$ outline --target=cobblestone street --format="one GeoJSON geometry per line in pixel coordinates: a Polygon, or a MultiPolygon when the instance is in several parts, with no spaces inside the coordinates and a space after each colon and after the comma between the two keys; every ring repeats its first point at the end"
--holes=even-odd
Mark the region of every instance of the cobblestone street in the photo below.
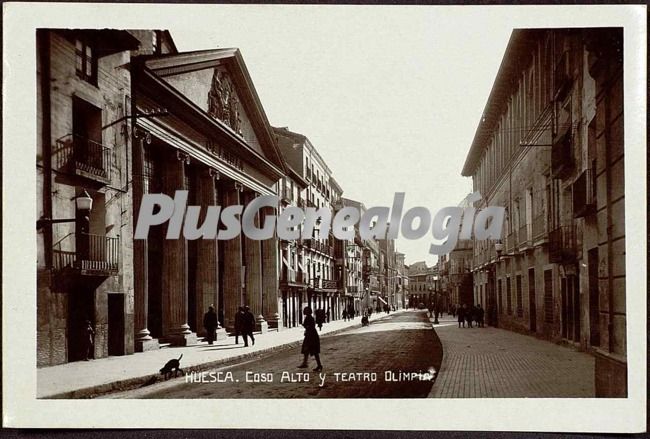
{"type": "Polygon", "coordinates": [[[441,369],[430,396],[444,398],[537,397],[594,397],[594,358],[588,354],[528,336],[496,328],[459,328],[455,321],[447,319],[434,327],[443,346],[443,360],[441,369]]]}
{"type": "Polygon", "coordinates": [[[369,327],[359,327],[334,335],[321,337],[321,357],[324,368],[321,373],[311,371],[316,365],[312,357],[308,369],[297,369],[302,357],[299,348],[293,348],[233,366],[221,368],[204,374],[203,382],[186,382],[186,377],[173,379],[165,382],[119,394],[110,395],[111,398],[232,398],[401,398],[426,397],[431,390],[432,380],[415,378],[398,380],[401,372],[411,373],[426,372],[433,367],[436,371],[440,366],[442,353],[439,342],[424,312],[407,312],[388,316],[378,321],[373,318],[369,327]],[[273,382],[247,382],[247,371],[249,379],[263,376],[272,377],[273,382]],[[218,379],[227,380],[231,373],[233,381],[213,382],[218,379]],[[321,387],[321,375],[325,380],[321,387]]]}

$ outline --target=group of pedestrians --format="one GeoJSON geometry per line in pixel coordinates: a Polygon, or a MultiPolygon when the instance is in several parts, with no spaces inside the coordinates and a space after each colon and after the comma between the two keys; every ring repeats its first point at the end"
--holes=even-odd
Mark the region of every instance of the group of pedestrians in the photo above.
{"type": "MultiPolygon", "coordinates": [[[[235,320],[234,324],[235,328],[235,344],[238,344],[240,335],[244,341],[244,347],[248,347],[248,338],[250,337],[253,346],[255,343],[255,339],[253,333],[255,326],[255,317],[248,306],[240,306],[235,316],[235,320]]],[[[210,306],[203,319],[203,325],[207,333],[206,340],[211,345],[217,340],[216,331],[219,327],[219,323],[217,315],[215,311],[214,306],[210,306]]]]}
{"type": "Polygon", "coordinates": [[[462,304],[452,308],[452,315],[456,314],[459,328],[464,327],[466,322],[468,328],[474,327],[472,323],[476,322],[476,327],[484,327],[484,310],[480,304],[467,306],[466,304],[462,304]]]}
{"type": "Polygon", "coordinates": [[[352,306],[349,307],[343,310],[342,315],[342,316],[345,322],[346,321],[353,320],[358,313],[355,310],[352,306]]]}

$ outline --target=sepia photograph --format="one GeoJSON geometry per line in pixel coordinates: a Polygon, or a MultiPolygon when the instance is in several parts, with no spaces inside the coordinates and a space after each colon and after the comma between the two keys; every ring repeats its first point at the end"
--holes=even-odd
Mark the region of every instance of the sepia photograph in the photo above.
{"type": "MultiPolygon", "coordinates": [[[[372,415],[344,421],[362,407],[404,407],[405,412],[489,408],[528,409],[547,403],[559,412],[582,406],[585,417],[571,431],[596,431],[609,422],[595,413],[628,413],[610,431],[642,431],[645,426],[646,354],[645,327],[645,203],[645,138],[645,52],[645,6],[593,7],[594,19],[560,7],[514,7],[509,15],[502,7],[242,5],[48,5],[64,17],[32,20],[19,56],[32,70],[15,70],[5,51],[6,76],[19,72],[32,87],[21,122],[30,133],[20,146],[5,136],[3,193],[12,192],[12,173],[29,169],[20,185],[27,213],[10,212],[5,194],[5,237],[12,221],[31,231],[17,240],[21,287],[3,290],[3,316],[18,309],[9,296],[22,295],[20,332],[3,317],[4,359],[9,338],[29,338],[18,361],[30,370],[28,383],[10,384],[15,372],[4,363],[5,400],[21,386],[28,403],[94,410],[109,399],[125,408],[97,421],[65,414],[54,426],[202,426],[190,420],[121,424],[150,403],[141,399],[176,400],[197,413],[217,399],[240,408],[249,401],[262,410],[295,401],[321,413],[328,407],[343,417],[335,426],[322,419],[322,429],[366,422],[372,415]],[[79,19],[66,18],[65,9],[79,8],[79,19]],[[140,20],[136,11],[153,14],[140,20]]],[[[482,428],[547,430],[528,415],[482,428]]],[[[269,414],[256,422],[294,428],[269,414]]],[[[4,128],[10,129],[12,107],[5,105],[4,128]]],[[[239,416],[220,426],[247,425],[239,416]]]]}

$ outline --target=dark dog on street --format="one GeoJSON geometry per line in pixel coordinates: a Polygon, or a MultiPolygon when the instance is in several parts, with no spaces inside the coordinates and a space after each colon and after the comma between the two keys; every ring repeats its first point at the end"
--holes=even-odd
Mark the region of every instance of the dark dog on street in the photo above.
{"type": "Polygon", "coordinates": [[[367,316],[363,316],[361,320],[362,326],[368,326],[369,324],[369,320],[367,316]]]}
{"type": "Polygon", "coordinates": [[[166,380],[170,376],[173,371],[174,373],[174,377],[176,377],[179,370],[182,374],[183,372],[180,366],[180,361],[183,355],[181,354],[178,359],[172,359],[167,362],[164,367],[160,369],[160,373],[166,380]]]}

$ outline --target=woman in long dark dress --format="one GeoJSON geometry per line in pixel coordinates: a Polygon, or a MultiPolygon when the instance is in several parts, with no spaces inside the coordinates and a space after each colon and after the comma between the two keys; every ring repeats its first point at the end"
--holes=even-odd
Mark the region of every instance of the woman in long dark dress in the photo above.
{"type": "Polygon", "coordinates": [[[318,333],[316,329],[316,323],[312,315],[312,311],[310,307],[305,307],[303,311],[305,317],[302,324],[305,329],[305,337],[302,346],[301,352],[304,356],[303,361],[299,368],[308,368],[308,356],[312,354],[315,358],[318,366],[313,370],[317,372],[321,371],[323,367],[320,360],[320,341],[318,333]]]}

